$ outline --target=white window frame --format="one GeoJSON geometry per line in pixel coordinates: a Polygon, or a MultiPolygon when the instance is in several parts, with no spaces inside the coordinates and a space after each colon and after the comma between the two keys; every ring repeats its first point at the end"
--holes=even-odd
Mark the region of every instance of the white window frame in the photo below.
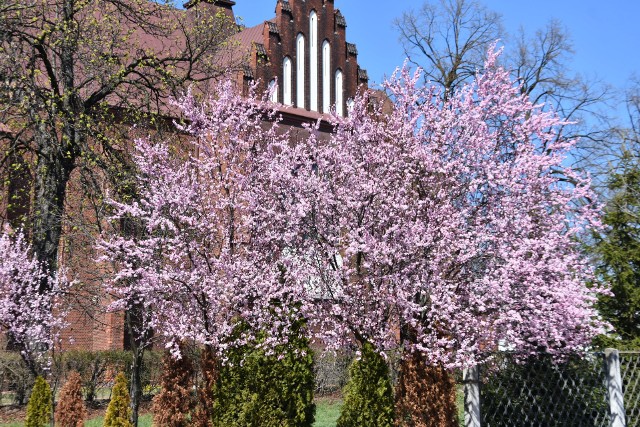
{"type": "Polygon", "coordinates": [[[342,70],[338,69],[335,74],[335,91],[336,111],[337,116],[344,116],[344,103],[343,92],[344,76],[342,70]]]}
{"type": "Polygon", "coordinates": [[[268,88],[270,92],[270,101],[276,103],[278,102],[278,90],[279,90],[276,79],[274,78],[275,79],[271,79],[269,83],[268,88]]]}
{"type": "Polygon", "coordinates": [[[330,113],[331,107],[331,83],[332,79],[331,70],[331,46],[329,40],[324,40],[322,48],[322,84],[323,88],[322,95],[322,113],[330,113]]]}
{"type": "Polygon", "coordinates": [[[310,15],[309,44],[310,42],[309,51],[310,81],[310,110],[318,112],[318,36],[317,32],[318,28],[318,17],[316,11],[311,11],[310,15]]]}
{"type": "Polygon", "coordinates": [[[296,82],[296,107],[304,109],[305,107],[305,38],[303,34],[299,33],[296,39],[296,58],[297,66],[296,73],[297,77],[296,82]]]}
{"type": "Polygon", "coordinates": [[[289,57],[285,57],[283,61],[283,103],[286,105],[293,105],[292,94],[292,62],[289,57]]]}

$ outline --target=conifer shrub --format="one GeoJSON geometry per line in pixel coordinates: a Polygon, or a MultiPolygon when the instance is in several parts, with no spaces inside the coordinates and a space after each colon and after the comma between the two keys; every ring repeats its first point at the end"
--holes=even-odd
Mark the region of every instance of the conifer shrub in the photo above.
{"type": "Polygon", "coordinates": [[[53,402],[51,388],[44,378],[38,376],[35,381],[31,395],[29,399],[26,411],[25,427],[41,427],[50,425],[53,402]]]}
{"type": "Polygon", "coordinates": [[[336,427],[358,427],[362,426],[379,427],[392,427],[394,422],[394,400],[389,368],[384,358],[374,348],[370,343],[365,343],[362,348],[360,358],[353,361],[349,369],[349,379],[344,390],[344,402],[336,427]]]}
{"type": "Polygon", "coordinates": [[[82,380],[80,374],[75,371],[70,373],[66,383],[61,390],[58,403],[56,408],[55,415],[56,426],[63,427],[82,427],[87,414],[83,399],[82,388],[82,380]]]}
{"type": "Polygon", "coordinates": [[[112,391],[112,395],[105,416],[103,427],[134,427],[130,421],[131,415],[130,400],[126,378],[123,373],[119,373],[116,378],[112,391]]]}
{"type": "Polygon", "coordinates": [[[313,356],[308,339],[305,335],[304,321],[300,320],[295,322],[288,337],[288,344],[275,347],[274,353],[268,355],[264,351],[251,346],[244,346],[230,350],[227,356],[228,362],[221,367],[220,376],[214,391],[213,426],[221,427],[312,427],[315,417],[313,356]]]}
{"type": "Polygon", "coordinates": [[[154,426],[161,427],[186,427],[190,425],[189,414],[193,407],[193,397],[191,392],[193,384],[193,366],[187,357],[182,351],[182,357],[178,359],[174,357],[168,352],[165,352],[163,370],[161,380],[161,390],[153,399],[153,414],[154,426]]]}

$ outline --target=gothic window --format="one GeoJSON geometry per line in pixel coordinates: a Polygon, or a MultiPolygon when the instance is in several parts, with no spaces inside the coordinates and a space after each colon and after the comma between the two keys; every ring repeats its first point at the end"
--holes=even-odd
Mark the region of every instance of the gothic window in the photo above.
{"type": "Polygon", "coordinates": [[[289,57],[285,57],[283,61],[283,100],[284,104],[289,105],[293,105],[292,96],[292,62],[289,57]]]}
{"type": "Polygon", "coordinates": [[[323,89],[322,93],[323,105],[322,109],[323,113],[329,113],[331,105],[331,82],[332,78],[331,73],[331,49],[329,41],[325,40],[323,44],[322,51],[322,85],[323,89]]]}
{"type": "Polygon", "coordinates": [[[340,116],[344,116],[343,103],[344,105],[343,96],[343,74],[341,70],[337,70],[335,74],[335,94],[336,110],[336,114],[340,116]]]}
{"type": "Polygon", "coordinates": [[[348,98],[346,103],[347,107],[347,114],[350,115],[355,105],[355,101],[354,98],[348,98]]]}
{"type": "Polygon", "coordinates": [[[318,23],[318,18],[316,12],[312,11],[310,15],[309,43],[310,43],[309,61],[310,67],[310,110],[314,111],[318,111],[318,39],[317,35],[318,23]]]}
{"type": "Polygon", "coordinates": [[[270,101],[277,103],[278,101],[278,89],[276,81],[274,77],[269,83],[270,101]]]}
{"type": "Polygon", "coordinates": [[[300,108],[305,108],[305,38],[303,34],[298,34],[296,43],[297,47],[296,51],[297,69],[297,74],[296,89],[297,99],[296,106],[300,108]]]}

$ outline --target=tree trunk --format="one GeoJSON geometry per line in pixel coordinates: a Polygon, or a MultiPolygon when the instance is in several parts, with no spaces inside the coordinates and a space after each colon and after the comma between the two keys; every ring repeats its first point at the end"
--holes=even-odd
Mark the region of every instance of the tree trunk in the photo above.
{"type": "MultiPolygon", "coordinates": [[[[56,139],[56,135],[47,135],[44,131],[38,144],[39,150],[35,174],[35,187],[32,230],[32,248],[37,259],[44,265],[48,272],[55,273],[58,267],[58,251],[62,230],[62,221],[66,192],[66,187],[75,164],[75,156],[72,152],[65,154],[56,139]]],[[[41,291],[50,290],[51,284],[46,281],[41,284],[41,291]]]]}
{"type": "Polygon", "coordinates": [[[202,384],[198,391],[198,401],[192,424],[197,427],[211,427],[212,425],[214,396],[213,391],[219,376],[220,371],[218,361],[212,349],[208,346],[203,349],[201,359],[202,384]]]}
{"type": "Polygon", "coordinates": [[[143,362],[143,358],[144,350],[139,348],[132,352],[133,356],[130,384],[130,406],[132,411],[131,414],[131,423],[136,427],[138,426],[139,411],[139,407],[142,394],[141,383],[141,374],[143,362]]]}
{"type": "Polygon", "coordinates": [[[142,378],[143,360],[144,352],[148,343],[146,333],[142,331],[143,337],[137,327],[140,323],[139,320],[140,315],[136,313],[136,309],[133,308],[126,311],[125,318],[125,326],[128,330],[129,345],[132,355],[131,377],[129,384],[130,403],[131,413],[131,422],[134,427],[138,427],[139,409],[142,394],[142,378]]]}
{"type": "Polygon", "coordinates": [[[401,363],[399,382],[396,391],[396,426],[401,427],[458,427],[456,400],[456,385],[452,372],[440,366],[429,365],[421,354],[416,352],[405,356],[401,363]]]}

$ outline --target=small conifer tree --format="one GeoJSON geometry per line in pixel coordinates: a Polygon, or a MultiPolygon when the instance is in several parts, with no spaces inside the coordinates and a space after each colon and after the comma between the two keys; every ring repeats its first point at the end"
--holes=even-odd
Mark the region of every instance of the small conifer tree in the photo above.
{"type": "Polygon", "coordinates": [[[249,426],[272,427],[312,427],[315,417],[315,405],[313,399],[313,393],[315,388],[313,366],[313,354],[305,333],[305,323],[302,318],[294,321],[288,333],[288,344],[275,347],[274,354],[266,354],[265,351],[248,345],[230,349],[226,355],[229,363],[221,367],[220,377],[215,388],[213,427],[244,427],[249,426]]]}
{"type": "Polygon", "coordinates": [[[84,403],[82,392],[82,381],[79,373],[73,370],[60,392],[60,398],[56,408],[55,415],[56,426],[63,427],[83,427],[86,416],[86,409],[84,403]]]}
{"type": "Polygon", "coordinates": [[[194,406],[191,391],[193,384],[193,367],[190,361],[182,351],[182,358],[178,359],[167,352],[164,357],[163,371],[161,381],[161,391],[154,397],[153,402],[154,426],[161,427],[186,427],[190,424],[189,417],[189,413],[194,406]]]}
{"type": "Polygon", "coordinates": [[[337,427],[358,427],[362,426],[375,427],[392,427],[394,422],[394,402],[393,391],[389,373],[389,368],[383,357],[375,351],[374,346],[366,342],[361,351],[361,357],[353,362],[349,370],[349,380],[345,388],[342,411],[337,423],[337,427]]]}
{"type": "Polygon", "coordinates": [[[123,373],[119,373],[116,378],[116,380],[112,390],[111,400],[108,406],[104,420],[103,427],[134,427],[130,421],[131,416],[130,399],[128,391],[127,382],[126,378],[123,373]]]}
{"type": "Polygon", "coordinates": [[[35,381],[33,389],[27,407],[25,423],[25,427],[41,427],[50,425],[52,409],[52,393],[49,385],[44,378],[38,376],[35,381]]]}

